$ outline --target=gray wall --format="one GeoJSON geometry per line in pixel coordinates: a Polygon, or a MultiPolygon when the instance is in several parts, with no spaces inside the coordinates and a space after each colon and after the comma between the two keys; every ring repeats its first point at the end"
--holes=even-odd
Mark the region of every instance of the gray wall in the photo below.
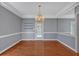
{"type": "Polygon", "coordinates": [[[75,37],[71,36],[64,35],[58,34],[58,38],[57,36],[58,40],[59,40],[69,46],[75,50],[76,50],[75,45],[75,40],[76,42],[75,37]]]}
{"type": "MultiPolygon", "coordinates": [[[[22,31],[23,32],[34,32],[34,29],[33,31],[35,24],[34,18],[28,19],[26,19],[22,20],[22,28],[21,27],[21,19],[6,9],[1,6],[0,7],[0,36],[3,35],[11,34],[21,32],[22,29],[22,31]]],[[[68,24],[69,21],[65,20],[61,21],[61,20],[46,18],[48,19],[45,19],[44,26],[44,32],[55,32],[59,31],[60,32],[68,31],[70,30],[66,28],[70,28],[66,26],[69,26],[69,22],[68,24]],[[64,29],[62,28],[60,27],[64,27],[64,29]],[[63,25],[66,24],[68,25],[63,25]]],[[[54,33],[53,34],[51,33],[44,33],[44,39],[57,39],[57,38],[61,41],[65,43],[74,49],[75,49],[75,39],[76,38],[67,36],[54,33]]],[[[0,51],[4,50],[5,49],[14,43],[21,39],[21,34],[16,34],[18,35],[13,35],[9,37],[0,38],[0,51]]],[[[35,33],[24,33],[22,35],[22,39],[34,39],[35,35],[35,33]]]]}
{"type": "MultiPolygon", "coordinates": [[[[53,18],[54,19],[50,18],[46,18],[44,24],[44,39],[53,39],[51,40],[56,39],[57,39],[63,42],[72,48],[75,49],[75,38],[71,36],[63,35],[55,33],[45,33],[48,32],[70,32],[70,22],[74,20],[72,19],[65,19],[67,18],[63,19],[59,19],[53,18]]],[[[32,18],[29,18],[31,19],[26,19],[22,20],[22,32],[34,32],[34,30],[32,29],[35,28],[34,26],[35,26],[35,21],[34,20],[36,19],[32,18]],[[33,24],[33,26],[27,24],[30,24],[28,23],[33,24]],[[33,28],[30,28],[29,27],[34,27],[33,28]],[[29,28],[28,30],[27,27],[29,28]]],[[[22,39],[34,39],[35,37],[35,33],[23,33],[22,35],[22,39]]]]}
{"type": "MultiPolygon", "coordinates": [[[[44,24],[44,32],[57,32],[57,19],[55,18],[46,18],[44,24]]],[[[44,39],[53,39],[51,40],[56,39],[57,39],[57,34],[55,33],[44,33],[44,39]]]]}
{"type": "Polygon", "coordinates": [[[71,22],[75,20],[72,18],[73,19],[69,18],[59,18],[58,21],[58,32],[70,32],[71,30],[71,22]]]}
{"type": "Polygon", "coordinates": [[[79,5],[75,8],[76,10],[76,17],[77,19],[76,18],[77,22],[77,50],[79,53],[79,5]]]}
{"type": "Polygon", "coordinates": [[[57,32],[57,19],[55,18],[46,18],[44,24],[44,32],[57,32]]]}
{"type": "Polygon", "coordinates": [[[79,14],[77,14],[77,50],[79,53],[79,14]]]}
{"type": "Polygon", "coordinates": [[[26,33],[29,32],[34,32],[34,30],[33,30],[35,27],[35,19],[33,18],[29,18],[22,20],[22,32],[26,32],[24,33],[22,33],[22,39],[34,39],[35,37],[35,33],[26,33]]]}
{"type": "MultiPolygon", "coordinates": [[[[57,19],[54,19],[54,18],[52,19],[51,18],[46,18],[44,23],[44,32],[57,32],[58,31],[58,32],[70,32],[70,23],[72,21],[72,19],[58,19],[58,20],[57,19]]],[[[57,33],[44,33],[44,39],[52,39],[53,40],[53,39],[57,39],[63,42],[72,48],[75,49],[75,38],[71,36],[67,36],[67,35],[61,35],[61,34],[57,34],[57,33]]],[[[31,18],[31,19],[25,19],[22,21],[22,32],[35,32],[33,30],[35,23],[34,19],[31,18]],[[33,28],[30,29],[27,29],[26,27],[30,27],[28,25],[25,24],[28,24],[28,23],[33,24],[33,28]],[[25,29],[24,29],[25,28],[25,29]]],[[[35,38],[35,33],[24,33],[22,34],[22,39],[34,39],[35,38]]]]}
{"type": "Polygon", "coordinates": [[[0,7],[0,36],[3,35],[10,34],[18,32],[20,32],[21,28],[20,29],[21,19],[12,13],[7,10],[1,6],[0,7]],[[6,29],[6,30],[5,31],[5,29],[6,29]]]}
{"type": "MultiPolygon", "coordinates": [[[[7,35],[20,32],[21,30],[21,19],[14,14],[9,11],[0,5],[0,36],[7,35]]],[[[6,37],[0,38],[0,52],[10,46],[14,43],[21,39],[21,35],[19,34],[15,34],[17,35],[14,35],[6,37]]]]}
{"type": "Polygon", "coordinates": [[[35,19],[33,18],[28,18],[23,20],[22,21],[22,32],[34,32],[34,30],[33,30],[35,26],[35,19]]]}
{"type": "MultiPolygon", "coordinates": [[[[57,32],[57,19],[55,18],[51,19],[53,18],[46,18],[44,24],[44,32],[53,32],[57,32]]],[[[35,19],[33,18],[28,18],[23,20],[22,21],[22,32],[34,32],[34,30],[33,30],[35,27],[35,19]],[[31,24],[33,25],[28,25],[31,24]]],[[[22,36],[23,39],[34,39],[35,37],[35,33],[23,33],[22,36]],[[27,36],[26,37],[26,35],[27,35],[27,36]]],[[[56,39],[56,34],[54,33],[53,34],[49,33],[44,33],[44,39],[56,39]]]]}
{"type": "Polygon", "coordinates": [[[77,42],[76,40],[77,44],[77,50],[79,53],[79,5],[75,8],[76,12],[76,16],[77,24],[77,29],[76,27],[77,33],[76,32],[77,35],[77,42]]]}
{"type": "Polygon", "coordinates": [[[75,49],[75,41],[77,41],[75,40],[75,37],[70,35],[70,34],[67,34],[63,32],[70,32],[71,31],[71,22],[74,21],[75,19],[70,19],[70,18],[60,18],[58,19],[58,32],[62,32],[63,34],[59,34],[57,35],[58,37],[57,36],[58,40],[60,40],[62,42],[66,44],[72,48],[75,49]],[[64,36],[63,34],[65,34],[64,36]]]}

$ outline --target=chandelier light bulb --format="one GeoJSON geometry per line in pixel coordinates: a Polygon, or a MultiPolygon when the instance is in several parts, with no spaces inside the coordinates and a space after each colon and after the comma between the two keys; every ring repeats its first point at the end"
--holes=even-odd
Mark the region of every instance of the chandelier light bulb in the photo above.
{"type": "Polygon", "coordinates": [[[35,18],[36,22],[41,23],[44,21],[44,16],[42,16],[41,11],[41,7],[43,6],[39,5],[38,6],[38,14],[35,18]]]}

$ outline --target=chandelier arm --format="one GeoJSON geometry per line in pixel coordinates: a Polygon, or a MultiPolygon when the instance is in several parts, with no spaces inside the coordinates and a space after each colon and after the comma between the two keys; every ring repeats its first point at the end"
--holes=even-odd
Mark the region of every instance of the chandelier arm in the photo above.
{"type": "Polygon", "coordinates": [[[38,5],[38,9],[39,9],[38,15],[41,15],[41,5],[38,5]]]}

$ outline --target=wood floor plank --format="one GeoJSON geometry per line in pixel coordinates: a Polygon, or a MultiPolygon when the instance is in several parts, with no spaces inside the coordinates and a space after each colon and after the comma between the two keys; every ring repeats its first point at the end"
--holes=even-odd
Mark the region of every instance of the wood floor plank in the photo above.
{"type": "Polygon", "coordinates": [[[1,54],[1,56],[75,56],[79,55],[79,54],[77,54],[73,51],[60,43],[61,42],[55,41],[46,41],[39,40],[35,41],[22,41],[13,47],[1,54]]]}

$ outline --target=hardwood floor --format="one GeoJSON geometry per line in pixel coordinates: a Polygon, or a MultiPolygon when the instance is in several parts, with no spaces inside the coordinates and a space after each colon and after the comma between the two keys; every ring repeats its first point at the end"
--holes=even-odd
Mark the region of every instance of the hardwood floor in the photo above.
{"type": "Polygon", "coordinates": [[[0,55],[3,56],[77,56],[77,54],[73,51],[63,45],[57,41],[40,41],[36,40],[38,41],[22,41],[13,47],[2,54],[0,55]]]}

